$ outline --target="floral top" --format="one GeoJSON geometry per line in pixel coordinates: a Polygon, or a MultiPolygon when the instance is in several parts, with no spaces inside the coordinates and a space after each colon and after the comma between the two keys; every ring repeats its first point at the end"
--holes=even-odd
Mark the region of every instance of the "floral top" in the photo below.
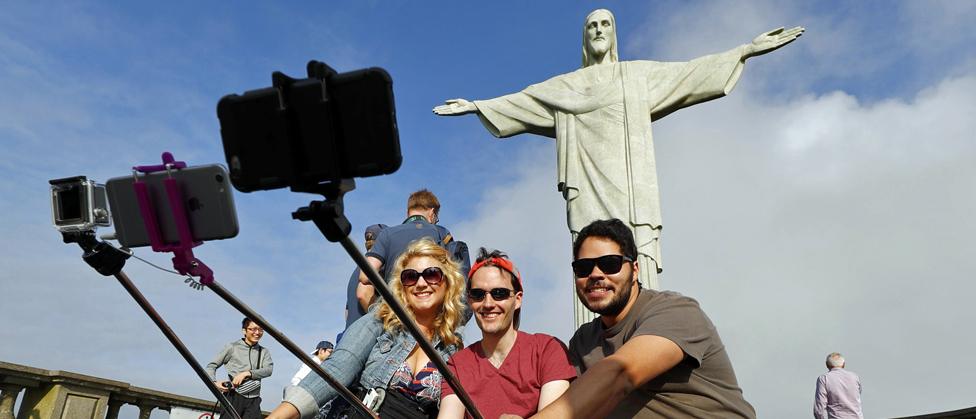
{"type": "Polygon", "coordinates": [[[429,362],[414,375],[409,365],[404,361],[394,373],[389,386],[390,389],[398,391],[419,404],[426,409],[432,406],[436,408],[438,402],[440,397],[440,388],[442,376],[430,360],[429,362]]]}

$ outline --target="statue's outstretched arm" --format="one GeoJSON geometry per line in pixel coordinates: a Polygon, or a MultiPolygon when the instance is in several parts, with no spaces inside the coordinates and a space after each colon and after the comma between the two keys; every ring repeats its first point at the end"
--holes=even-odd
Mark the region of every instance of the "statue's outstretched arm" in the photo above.
{"type": "Polygon", "coordinates": [[[802,35],[805,29],[799,26],[789,29],[785,29],[782,27],[763,33],[756,37],[751,43],[745,45],[745,51],[743,54],[743,60],[756,56],[762,55],[775,50],[792,42],[802,35]]]}
{"type": "Polygon", "coordinates": [[[457,116],[477,112],[478,110],[477,106],[473,103],[464,99],[459,98],[445,101],[445,104],[433,108],[433,112],[438,115],[445,116],[457,116]]]}

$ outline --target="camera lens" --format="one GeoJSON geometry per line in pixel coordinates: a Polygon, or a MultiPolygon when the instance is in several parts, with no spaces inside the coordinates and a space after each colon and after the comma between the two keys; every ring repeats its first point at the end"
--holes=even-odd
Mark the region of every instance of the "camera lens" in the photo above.
{"type": "Polygon", "coordinates": [[[215,177],[217,183],[222,183],[224,180],[223,176],[219,174],[218,173],[215,177]]]}
{"type": "Polygon", "coordinates": [[[82,216],[82,191],[80,185],[76,184],[57,192],[57,199],[59,214],[58,214],[60,221],[68,221],[81,220],[82,216]]]}

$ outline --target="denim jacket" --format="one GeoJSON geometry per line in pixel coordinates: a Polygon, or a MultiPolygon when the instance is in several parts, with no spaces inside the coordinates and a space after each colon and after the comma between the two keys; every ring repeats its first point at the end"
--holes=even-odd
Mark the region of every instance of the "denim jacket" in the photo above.
{"type": "MultiPolygon", "coordinates": [[[[407,331],[395,332],[384,332],[382,323],[376,316],[375,306],[369,313],[354,322],[344,333],[342,338],[330,357],[321,364],[323,369],[343,385],[350,386],[358,376],[360,386],[365,388],[386,387],[397,369],[406,359],[416,344],[416,340],[407,331]]],[[[300,412],[302,418],[309,418],[317,413],[320,406],[338,395],[337,391],[312,371],[296,386],[286,387],[284,400],[295,406],[300,412]]],[[[455,345],[444,345],[436,335],[432,345],[444,361],[461,348],[455,345]]]]}

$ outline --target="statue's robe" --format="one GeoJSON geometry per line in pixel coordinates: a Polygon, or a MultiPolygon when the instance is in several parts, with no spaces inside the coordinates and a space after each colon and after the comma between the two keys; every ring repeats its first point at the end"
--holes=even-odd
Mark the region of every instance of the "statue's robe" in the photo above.
{"type": "Polygon", "coordinates": [[[743,67],[742,51],[737,48],[727,52],[706,56],[687,62],[632,61],[590,66],[532,85],[520,92],[489,100],[475,101],[482,122],[493,135],[502,138],[527,132],[556,139],[558,158],[558,187],[567,202],[568,225],[574,238],[583,227],[597,219],[619,218],[628,224],[635,234],[641,268],[641,279],[645,286],[658,289],[657,276],[662,266],[658,239],[662,225],[651,123],[681,108],[725,96],[735,86],[743,67]]]}

